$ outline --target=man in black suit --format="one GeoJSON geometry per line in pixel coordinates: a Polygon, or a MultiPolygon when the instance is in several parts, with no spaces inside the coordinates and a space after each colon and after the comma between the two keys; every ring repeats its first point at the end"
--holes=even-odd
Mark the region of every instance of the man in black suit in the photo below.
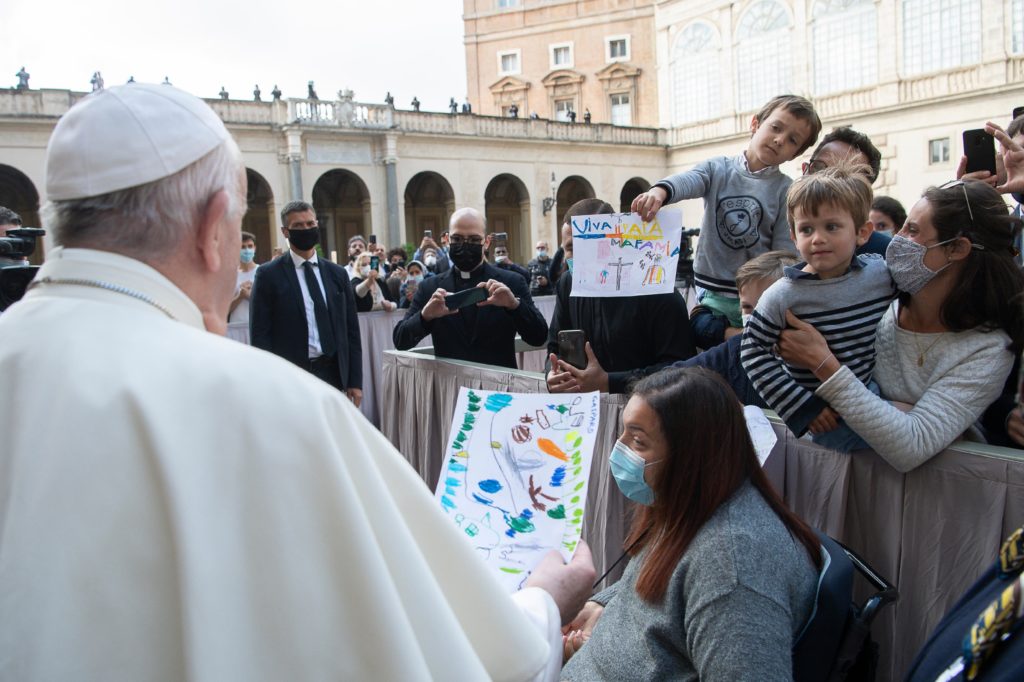
{"type": "Polygon", "coordinates": [[[532,302],[527,282],[519,275],[499,269],[484,261],[483,254],[490,240],[485,234],[484,216],[474,209],[464,208],[454,213],[451,222],[449,254],[455,266],[444,273],[424,280],[419,286],[406,316],[395,328],[393,335],[395,347],[404,350],[411,348],[427,335],[431,335],[436,356],[516,368],[514,341],[517,332],[529,344],[539,346],[545,343],[548,324],[532,302]],[[466,290],[474,287],[485,288],[489,297],[478,304],[450,311],[444,302],[447,294],[466,290]]]}
{"type": "Polygon", "coordinates": [[[353,291],[344,268],[317,256],[315,247],[319,240],[319,229],[313,207],[306,202],[292,201],[282,209],[282,232],[289,242],[290,251],[258,268],[252,290],[250,308],[250,333],[252,345],[274,353],[303,368],[342,391],[359,407],[362,397],[362,367],[360,334],[353,291]]]}

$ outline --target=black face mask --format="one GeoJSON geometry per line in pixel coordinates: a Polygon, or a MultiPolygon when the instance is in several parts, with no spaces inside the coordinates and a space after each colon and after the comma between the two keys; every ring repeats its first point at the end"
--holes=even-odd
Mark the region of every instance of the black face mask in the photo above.
{"type": "Polygon", "coordinates": [[[313,248],[320,240],[319,228],[310,228],[312,229],[292,230],[288,230],[288,239],[291,245],[301,251],[307,251],[313,248]]]}
{"type": "Polygon", "coordinates": [[[458,244],[452,244],[450,250],[450,257],[456,268],[463,272],[470,272],[481,264],[483,256],[483,244],[474,244],[467,242],[463,242],[458,244]]]}

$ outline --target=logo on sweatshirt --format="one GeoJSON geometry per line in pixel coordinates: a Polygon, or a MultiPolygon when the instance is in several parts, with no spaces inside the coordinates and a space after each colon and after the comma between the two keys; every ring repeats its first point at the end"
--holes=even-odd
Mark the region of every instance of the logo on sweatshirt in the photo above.
{"type": "Polygon", "coordinates": [[[763,213],[763,208],[761,204],[756,198],[750,196],[724,197],[719,201],[716,211],[716,220],[720,239],[729,247],[737,250],[749,248],[756,244],[759,238],[758,229],[763,213]]]}

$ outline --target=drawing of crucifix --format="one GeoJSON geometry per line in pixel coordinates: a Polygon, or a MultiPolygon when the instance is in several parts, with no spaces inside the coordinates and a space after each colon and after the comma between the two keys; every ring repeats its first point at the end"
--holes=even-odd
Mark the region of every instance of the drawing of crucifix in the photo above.
{"type": "Polygon", "coordinates": [[[608,267],[612,267],[617,268],[616,283],[616,291],[619,291],[621,288],[621,282],[622,268],[630,266],[634,263],[633,262],[622,263],[622,257],[620,256],[617,263],[608,263],[608,267]]]}

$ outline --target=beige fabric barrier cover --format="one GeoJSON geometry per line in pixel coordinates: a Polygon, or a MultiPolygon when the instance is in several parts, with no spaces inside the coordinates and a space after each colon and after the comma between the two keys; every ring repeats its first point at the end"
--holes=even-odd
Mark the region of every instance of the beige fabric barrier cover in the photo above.
{"type": "MultiPolygon", "coordinates": [[[[897,472],[870,450],[849,455],[829,451],[795,437],[779,422],[773,419],[779,441],[764,466],[767,474],[793,510],[815,527],[847,544],[900,589],[900,602],[883,610],[872,628],[882,654],[879,680],[900,679],[933,628],[966,588],[994,561],[1003,536],[1024,523],[1024,452],[961,442],[905,476],[897,472]]],[[[430,354],[392,351],[384,353],[382,431],[408,459],[433,491],[443,460],[443,452],[459,388],[532,392],[545,390],[542,375],[435,359],[430,354]]],[[[604,396],[584,528],[584,539],[591,545],[599,575],[620,556],[628,523],[625,498],[618,492],[605,458],[619,432],[624,396],[604,396]]],[[[859,600],[868,592],[866,583],[857,586],[859,600]]],[[[624,566],[620,564],[607,582],[617,580],[624,566]]]]}

